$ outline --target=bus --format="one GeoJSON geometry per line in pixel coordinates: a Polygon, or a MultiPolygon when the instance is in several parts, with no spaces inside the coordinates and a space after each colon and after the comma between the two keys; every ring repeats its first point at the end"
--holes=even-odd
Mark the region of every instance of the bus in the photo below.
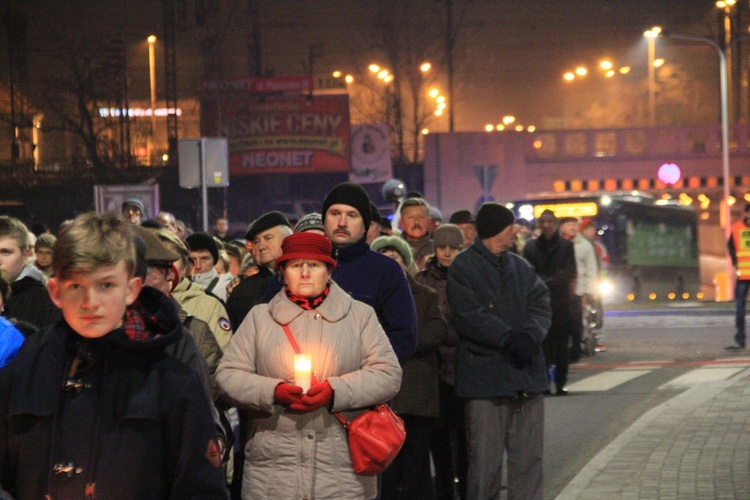
{"type": "Polygon", "coordinates": [[[554,197],[515,201],[509,206],[517,217],[533,221],[546,209],[552,210],[558,218],[570,216],[594,221],[597,229],[597,238],[606,248],[609,254],[610,262],[603,275],[600,288],[604,302],[613,304],[631,301],[643,301],[698,300],[702,299],[696,212],[692,208],[655,199],[650,194],[635,192],[626,194],[612,194],[554,197]]]}

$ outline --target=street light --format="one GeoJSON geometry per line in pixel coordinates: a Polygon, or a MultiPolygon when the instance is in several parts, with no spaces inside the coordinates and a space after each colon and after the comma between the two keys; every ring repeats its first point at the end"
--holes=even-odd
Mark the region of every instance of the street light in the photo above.
{"type": "MultiPolygon", "coordinates": [[[[679,34],[664,32],[659,33],[673,39],[687,40],[708,44],[715,48],[719,57],[721,122],[722,175],[723,179],[723,197],[724,203],[723,212],[725,235],[724,242],[728,241],[731,235],[731,214],[730,191],[729,187],[730,181],[729,147],[728,142],[729,131],[728,126],[728,107],[727,62],[726,53],[718,43],[710,38],[692,35],[679,34]]],[[[727,297],[732,298],[733,294],[730,278],[733,274],[733,267],[731,258],[727,251],[726,271],[727,275],[727,297]]],[[[731,42],[739,41],[740,38],[731,42]]]]}
{"type": "Polygon", "coordinates": [[[153,161],[155,140],[156,120],[155,109],[156,111],[156,79],[155,56],[155,43],[157,39],[155,35],[152,35],[147,38],[148,46],[149,64],[150,86],[151,110],[151,126],[150,141],[148,149],[149,153],[149,164],[152,165],[153,161]]]}
{"type": "Polygon", "coordinates": [[[649,113],[649,121],[650,127],[655,127],[656,120],[655,89],[656,85],[655,78],[655,67],[654,63],[655,59],[655,40],[662,31],[660,27],[656,26],[645,32],[643,36],[647,38],[648,46],[648,61],[649,113]]]}
{"type": "MultiPolygon", "coordinates": [[[[731,45],[732,41],[731,12],[736,3],[736,0],[720,0],[715,3],[717,8],[723,10],[724,48],[727,68],[726,69],[728,75],[733,79],[730,75],[733,75],[731,45]]],[[[735,105],[735,101],[739,102],[736,95],[732,97],[728,91],[728,108],[729,106],[729,100],[733,101],[732,106],[735,115],[734,116],[735,124],[739,116],[738,109],[735,105]]],[[[733,91],[737,88],[732,84],[733,91]]]]}

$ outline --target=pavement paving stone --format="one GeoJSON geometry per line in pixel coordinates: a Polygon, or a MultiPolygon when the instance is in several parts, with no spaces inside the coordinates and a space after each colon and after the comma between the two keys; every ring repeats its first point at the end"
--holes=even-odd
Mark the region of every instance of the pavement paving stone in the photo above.
{"type": "Polygon", "coordinates": [[[646,498],[750,498],[750,377],[746,376],[718,382],[710,382],[693,387],[646,413],[588,463],[559,495],[557,499],[646,498]]]}

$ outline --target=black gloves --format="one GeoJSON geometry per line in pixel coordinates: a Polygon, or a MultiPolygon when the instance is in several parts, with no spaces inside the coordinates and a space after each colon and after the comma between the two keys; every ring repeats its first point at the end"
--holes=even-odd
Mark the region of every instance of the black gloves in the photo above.
{"type": "Polygon", "coordinates": [[[516,368],[520,369],[531,365],[540,347],[530,335],[522,332],[513,332],[509,335],[505,346],[511,362],[516,368]]]}

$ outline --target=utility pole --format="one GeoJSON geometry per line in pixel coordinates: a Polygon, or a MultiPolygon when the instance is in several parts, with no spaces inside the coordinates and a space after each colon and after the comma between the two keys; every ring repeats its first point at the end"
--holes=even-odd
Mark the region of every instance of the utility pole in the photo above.
{"type": "Polygon", "coordinates": [[[163,0],[163,6],[164,42],[163,47],[165,59],[165,97],[167,112],[166,118],[169,161],[170,165],[177,165],[178,138],[178,123],[177,110],[178,106],[176,72],[176,31],[175,0],[163,0]]]}
{"type": "Polygon", "coordinates": [[[455,45],[455,39],[453,31],[453,0],[446,0],[446,4],[447,12],[446,16],[447,22],[446,41],[447,63],[448,90],[447,94],[448,98],[449,130],[450,134],[454,132],[454,114],[455,110],[454,89],[454,84],[453,79],[454,75],[453,56],[455,45]]]}
{"type": "Polygon", "coordinates": [[[260,76],[262,72],[261,47],[260,20],[259,8],[257,0],[247,0],[247,11],[249,32],[248,37],[249,74],[252,76],[260,76]]]}

